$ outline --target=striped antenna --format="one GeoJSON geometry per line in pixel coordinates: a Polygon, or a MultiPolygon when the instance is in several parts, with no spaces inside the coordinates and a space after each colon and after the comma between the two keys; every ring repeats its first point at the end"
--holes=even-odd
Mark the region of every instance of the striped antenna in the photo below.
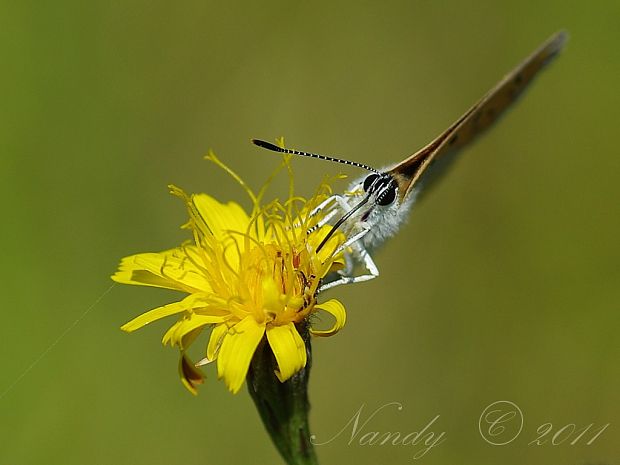
{"type": "Polygon", "coordinates": [[[353,166],[367,170],[377,174],[381,174],[379,171],[367,165],[360,163],[323,155],[291,149],[283,148],[263,140],[257,139],[251,139],[252,143],[260,147],[276,152],[291,154],[315,158],[319,159],[353,166]]]}

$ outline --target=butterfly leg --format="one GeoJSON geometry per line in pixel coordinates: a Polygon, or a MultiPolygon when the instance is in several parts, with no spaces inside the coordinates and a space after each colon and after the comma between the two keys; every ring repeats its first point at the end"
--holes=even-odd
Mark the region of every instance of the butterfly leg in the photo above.
{"type": "Polygon", "coordinates": [[[359,240],[370,230],[366,228],[353,236],[349,239],[337,249],[336,253],[342,252],[345,248],[350,247],[353,249],[353,256],[347,255],[346,258],[351,258],[351,260],[347,260],[347,264],[346,269],[340,272],[341,277],[333,281],[320,286],[319,292],[327,290],[340,285],[367,281],[375,278],[379,276],[379,271],[370,254],[359,240]],[[368,273],[357,276],[351,276],[356,262],[361,262],[368,273]]]}
{"type": "Polygon", "coordinates": [[[346,214],[351,208],[344,196],[335,194],[322,202],[309,213],[310,218],[316,215],[327,207],[328,205],[333,204],[323,218],[317,222],[318,223],[308,230],[308,234],[329,223],[337,214],[346,214]]]}
{"type": "Polygon", "coordinates": [[[313,217],[321,211],[328,205],[333,202],[336,201],[335,197],[341,197],[338,195],[332,195],[326,199],[310,211],[309,215],[308,215],[310,218],[313,217]]]}
{"type": "MultiPolygon", "coordinates": [[[[333,217],[339,213],[339,207],[346,213],[350,208],[342,196],[338,195],[332,195],[311,210],[308,214],[308,219],[312,218],[327,208],[327,206],[335,202],[339,205],[330,206],[329,212],[316,224],[308,229],[307,233],[309,234],[318,229],[329,222],[333,217]]],[[[302,226],[301,223],[296,223],[292,226],[296,228],[302,226]]]]}
{"type": "Polygon", "coordinates": [[[341,213],[346,214],[351,208],[345,197],[337,194],[334,194],[322,202],[309,213],[309,217],[313,217],[326,208],[329,204],[334,204],[330,209],[329,213],[327,213],[325,217],[320,220],[316,227],[320,227],[327,223],[337,213],[341,210],[341,213]]]}

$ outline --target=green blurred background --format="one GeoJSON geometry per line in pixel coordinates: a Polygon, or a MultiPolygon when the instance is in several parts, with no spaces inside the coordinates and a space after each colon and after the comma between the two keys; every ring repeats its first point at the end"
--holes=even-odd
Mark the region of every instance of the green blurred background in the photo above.
{"type": "MultiPolygon", "coordinates": [[[[187,236],[177,228],[186,218],[182,204],[166,192],[169,182],[226,200],[246,201],[242,190],[202,157],[210,147],[253,186],[259,187],[279,159],[250,145],[249,139],[285,136],[289,146],[333,154],[378,166],[397,161],[433,138],[555,30],[566,28],[572,35],[564,53],[537,81],[513,112],[461,157],[442,182],[416,208],[407,227],[374,256],[383,274],[372,282],[329,291],[348,307],[348,326],[336,337],[315,341],[315,363],[311,378],[312,426],[319,441],[328,441],[365,405],[362,419],[387,402],[402,402],[403,410],[384,409],[363,430],[413,432],[440,414],[431,430],[446,432],[446,440],[416,463],[617,464],[620,456],[619,285],[619,153],[615,135],[620,117],[619,2],[526,2],[241,2],[193,2],[174,7],[168,2],[2,2],[0,9],[0,53],[2,57],[1,156],[3,333],[0,342],[0,464],[280,464],[245,389],[233,397],[211,370],[198,398],[188,394],[177,379],[177,352],[159,344],[167,320],[127,336],[118,327],[142,311],[178,298],[173,292],[117,285],[82,318],[85,311],[110,287],[109,277],[122,255],[173,247],[187,236]],[[511,400],[524,411],[524,428],[517,440],[501,448],[486,443],[477,429],[481,411],[495,400],[511,400]],[[527,445],[546,421],[557,431],[564,425],[611,425],[593,444],[527,445]]],[[[419,447],[350,445],[351,426],[342,435],[317,450],[322,463],[410,464],[419,447]]],[[[323,175],[357,171],[314,160],[296,159],[298,193],[309,196],[323,175]]],[[[286,185],[282,177],[271,193],[276,196],[286,185]]]]}

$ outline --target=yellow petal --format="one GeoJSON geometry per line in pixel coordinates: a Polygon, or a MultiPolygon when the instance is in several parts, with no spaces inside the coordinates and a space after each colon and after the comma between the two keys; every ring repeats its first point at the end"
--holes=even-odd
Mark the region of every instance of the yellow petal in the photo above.
{"type": "Polygon", "coordinates": [[[266,332],[268,341],[277,361],[279,370],[275,372],[279,380],[284,382],[300,370],[306,365],[307,357],[306,348],[303,340],[292,322],[288,324],[280,326],[269,326],[266,332]]]}
{"type": "Polygon", "coordinates": [[[250,219],[241,206],[234,202],[229,202],[226,204],[221,203],[206,194],[196,194],[192,196],[192,201],[199,216],[201,221],[206,223],[214,238],[222,244],[224,248],[224,255],[228,263],[234,270],[238,269],[239,263],[239,252],[244,250],[244,235],[247,232],[250,219]]]}
{"type": "Polygon", "coordinates": [[[175,345],[172,342],[172,340],[176,341],[178,339],[176,335],[179,328],[182,325],[183,321],[182,319],[177,321],[167,330],[162,339],[162,345],[167,345],[170,341],[171,345],[175,345]]]}
{"type": "Polygon", "coordinates": [[[265,329],[264,325],[259,325],[252,316],[248,316],[228,330],[227,334],[225,335],[218,354],[218,377],[223,378],[230,391],[234,393],[238,392],[246,377],[250,362],[255,351],[263,336],[265,329]]]}
{"type": "Polygon", "coordinates": [[[315,336],[331,336],[338,332],[346,324],[346,314],[344,306],[338,300],[332,299],[324,303],[316,305],[314,309],[321,309],[331,314],[335,319],[334,325],[329,330],[310,330],[311,334],[315,336]]]}
{"type": "Polygon", "coordinates": [[[182,301],[162,306],[149,311],[135,318],[122,326],[121,325],[121,330],[128,332],[132,332],[156,320],[187,310],[187,305],[182,301]]]}
{"type": "Polygon", "coordinates": [[[227,334],[228,328],[226,324],[221,324],[214,326],[211,332],[209,342],[207,348],[206,354],[206,358],[210,360],[215,360],[217,357],[222,342],[222,338],[227,334]]]}
{"type": "Polygon", "coordinates": [[[203,294],[192,294],[183,299],[182,301],[169,304],[151,310],[138,316],[121,327],[122,330],[128,332],[132,332],[154,321],[165,317],[201,306],[207,296],[203,294]]]}
{"type": "Polygon", "coordinates": [[[206,194],[196,194],[192,196],[192,201],[201,217],[206,223],[216,239],[220,240],[224,238],[229,230],[245,233],[248,227],[250,219],[241,206],[234,202],[229,202],[226,204],[221,203],[210,196],[206,194]]]}
{"type": "Polygon", "coordinates": [[[210,286],[203,273],[187,256],[181,248],[157,253],[142,253],[122,258],[118,271],[111,277],[114,281],[126,284],[143,285],[178,290],[191,293],[210,290],[210,286]]]}
{"type": "Polygon", "coordinates": [[[184,352],[181,352],[181,357],[179,361],[179,373],[181,380],[184,385],[192,394],[197,395],[197,386],[204,383],[204,376],[200,370],[194,366],[194,365],[185,354],[184,352]]]}
{"type": "Polygon", "coordinates": [[[178,345],[179,349],[183,351],[187,350],[190,346],[202,332],[204,325],[200,325],[194,329],[184,333],[178,345]]]}
{"type": "Polygon", "coordinates": [[[220,323],[226,320],[229,316],[218,316],[193,314],[176,323],[167,331],[163,337],[162,342],[164,345],[169,343],[173,346],[177,345],[183,349],[187,348],[183,344],[185,336],[193,331],[206,325],[220,323]]]}
{"type": "Polygon", "coordinates": [[[283,310],[283,306],[281,298],[281,292],[272,276],[268,276],[263,278],[261,285],[262,289],[262,295],[263,299],[262,306],[263,310],[267,312],[273,312],[275,315],[283,310]]]}

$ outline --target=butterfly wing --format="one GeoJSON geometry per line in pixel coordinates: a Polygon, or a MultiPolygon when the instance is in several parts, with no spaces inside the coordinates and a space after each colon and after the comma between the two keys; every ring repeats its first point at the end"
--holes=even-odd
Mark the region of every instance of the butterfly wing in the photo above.
{"type": "Polygon", "coordinates": [[[552,36],[518,66],[509,73],[492,89],[453,124],[428,145],[398,164],[388,172],[394,177],[399,187],[400,200],[404,201],[414,188],[420,187],[423,176],[429,167],[437,161],[449,162],[458,151],[493,124],[515,101],[536,76],[558,53],[562,48],[568,37],[566,32],[560,31],[552,36]]]}

